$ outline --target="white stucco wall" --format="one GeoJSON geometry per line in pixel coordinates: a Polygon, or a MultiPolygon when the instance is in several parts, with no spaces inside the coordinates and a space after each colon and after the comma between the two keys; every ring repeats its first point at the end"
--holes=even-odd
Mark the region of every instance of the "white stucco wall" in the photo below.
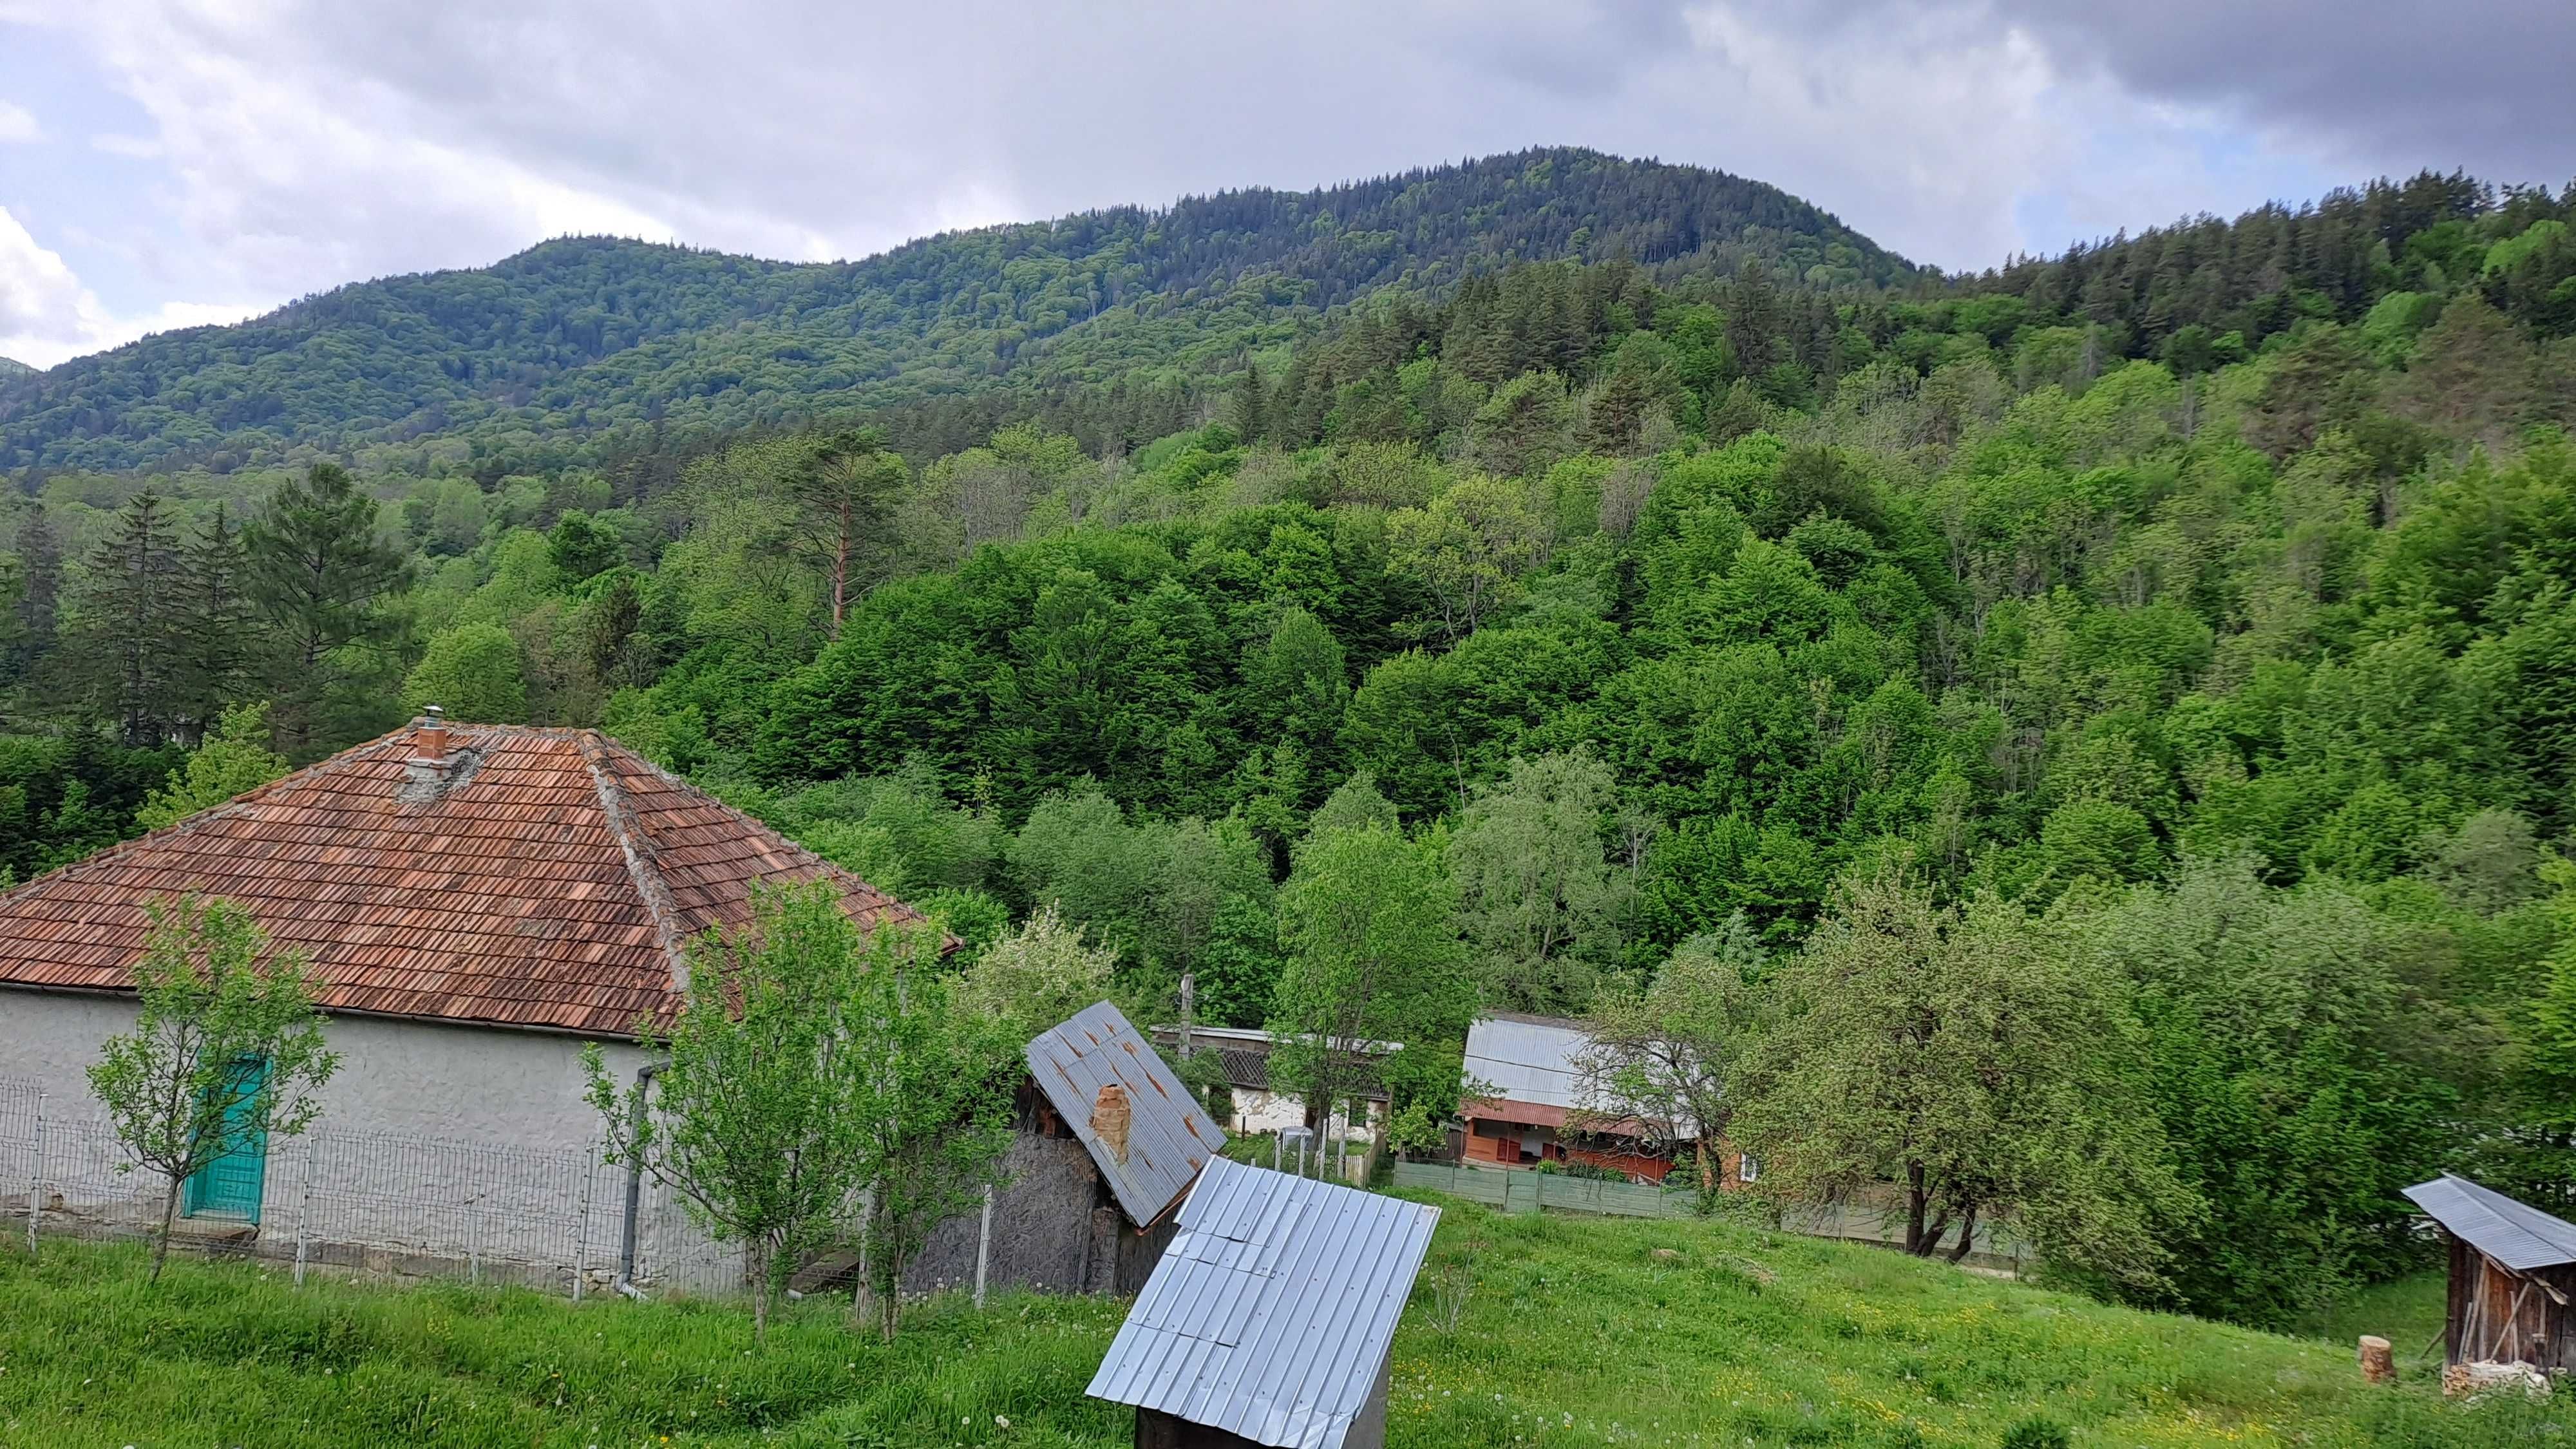
{"type": "MultiPolygon", "coordinates": [[[[1231,1088],[1233,1119],[1227,1130],[1238,1135],[1256,1135],[1305,1125],[1305,1103],[1299,1094],[1238,1086],[1231,1088]]],[[[1372,1101],[1365,1116],[1354,1123],[1346,1113],[1337,1113],[1330,1132],[1335,1141],[1346,1135],[1355,1144],[1374,1143],[1377,1123],[1384,1117],[1385,1103],[1372,1101]]]]}
{"type": "MultiPolygon", "coordinates": [[[[262,1252],[289,1253],[299,1232],[317,1257],[345,1249],[363,1265],[392,1254],[492,1264],[494,1276],[545,1277],[579,1262],[602,1274],[615,1266],[623,1226],[625,1172],[592,1157],[603,1123],[583,1098],[582,1040],[559,1035],[340,1015],[325,1026],[340,1067],[318,1096],[321,1111],[306,1138],[270,1144],[260,1240],[262,1252]]],[[[33,1160],[31,1086],[46,1092],[44,1171],[56,1199],[45,1206],[104,1229],[125,1225],[138,1203],[157,1200],[156,1184],[139,1174],[115,1174],[116,1153],[84,1075],[106,1037],[131,1029],[136,1009],[130,999],[0,989],[0,1203],[24,1203],[33,1160]]],[[[738,1278],[738,1258],[692,1229],[668,1194],[647,1183],[639,1225],[639,1274],[704,1290],[726,1289],[738,1278]]],[[[624,1085],[646,1058],[628,1043],[603,1043],[608,1067],[624,1085]]]]}

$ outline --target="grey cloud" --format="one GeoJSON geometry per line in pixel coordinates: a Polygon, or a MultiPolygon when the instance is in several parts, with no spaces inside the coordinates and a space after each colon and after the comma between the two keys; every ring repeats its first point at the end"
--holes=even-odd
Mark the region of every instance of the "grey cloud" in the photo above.
{"type": "Polygon", "coordinates": [[[2576,24],[2564,1],[2491,6],[2446,28],[2425,0],[2352,12],[2323,0],[2287,0],[2250,14],[2212,0],[2114,10],[2030,0],[1319,0],[1291,6],[1116,0],[1081,6],[987,0],[861,4],[816,0],[560,0],[352,5],[306,0],[225,9],[178,0],[116,0],[63,9],[0,0],[0,16],[34,16],[76,38],[154,123],[162,176],[86,226],[167,260],[167,299],[292,295],[383,272],[484,263],[560,230],[616,230],[774,256],[859,255],[935,230],[1252,184],[1298,188],[1536,144],[1569,143],[1720,167],[1782,185],[1910,256],[1954,267],[1986,265],[2025,245],[2021,215],[2036,200],[2056,227],[2109,231],[2422,163],[2533,177],[2565,170],[2570,118],[2546,107],[2576,24]]]}
{"type": "MultiPolygon", "coordinates": [[[[2139,97],[2226,112],[2351,168],[2384,173],[2463,169],[2493,181],[2560,185],[2576,177],[2576,103],[2568,88],[2576,67],[2576,5],[2567,0],[2165,0],[2152,4],[2057,0],[1946,0],[1988,24],[2027,32],[2068,72],[2096,71],[2139,97]]],[[[1790,0],[1813,22],[1825,25],[1869,24],[1917,7],[1905,0],[1790,0]]]]}

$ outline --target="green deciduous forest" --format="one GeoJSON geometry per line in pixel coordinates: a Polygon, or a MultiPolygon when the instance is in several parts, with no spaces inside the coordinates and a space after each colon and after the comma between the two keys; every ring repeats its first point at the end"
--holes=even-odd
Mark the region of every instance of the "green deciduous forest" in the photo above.
{"type": "MultiPolygon", "coordinates": [[[[1728,1126],[1780,1196],[1896,1183],[1923,1251],[2008,1215],[2064,1277],[2107,1295],[2261,1324],[2291,1323],[2422,1261],[2398,1187],[2453,1168],[2564,1212],[2576,1199],[2576,197],[2425,175],[1949,277],[1918,270],[1770,187],[1690,169],[1541,151],[1300,196],[1255,192],[939,238],[849,266],[796,267],[600,240],[554,242],[491,269],[352,286],[243,327],[173,334],[0,386],[0,462],[17,469],[7,520],[0,858],[20,879],[441,703],[459,720],[598,725],[986,943],[1096,961],[1140,1010],[1164,1010],[1185,971],[1209,1020],[1402,1041],[1398,1135],[1428,1141],[1457,1100],[1457,1043],[1479,1007],[1662,1022],[1727,1061],[1728,1126]]],[[[1319,1052],[1282,1067],[1332,1092],[1349,1066],[1319,1052]]]]}

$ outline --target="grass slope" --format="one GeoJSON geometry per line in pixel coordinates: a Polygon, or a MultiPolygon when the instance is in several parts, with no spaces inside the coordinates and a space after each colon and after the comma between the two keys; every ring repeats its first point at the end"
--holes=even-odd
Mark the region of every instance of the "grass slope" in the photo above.
{"type": "MultiPolygon", "coordinates": [[[[2037,1414],[2067,1426],[2075,1446],[2207,1444],[2449,1446],[2563,1443],[2576,1415],[2516,1401],[2468,1409],[2440,1402],[2420,1365],[2403,1389],[2366,1390],[2345,1347],[2127,1311],[1858,1248],[1714,1224],[1507,1218],[1453,1203],[1397,1345],[1390,1443],[1399,1446],[1998,1445],[2007,1427],[2037,1414]],[[1465,1270],[1473,1286],[1455,1332],[1441,1330],[1434,1283],[1465,1270]]],[[[1122,1446],[1130,1416],[1080,1394],[1125,1309],[1121,1303],[1011,1296],[980,1315],[955,1298],[921,1307],[891,1349],[849,1332],[839,1304],[794,1305],[763,1352],[751,1352],[747,1316],[722,1304],[565,1302],[516,1291],[322,1284],[295,1291],[281,1274],[246,1265],[176,1262],[158,1290],[145,1286],[139,1250],[49,1243],[40,1262],[0,1251],[0,1447],[453,1445],[1122,1446]]]]}

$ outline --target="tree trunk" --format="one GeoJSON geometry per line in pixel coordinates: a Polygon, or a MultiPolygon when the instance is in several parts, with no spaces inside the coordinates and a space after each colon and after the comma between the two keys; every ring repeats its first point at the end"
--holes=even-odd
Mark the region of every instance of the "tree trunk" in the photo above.
{"type": "Polygon", "coordinates": [[[1927,1200],[1925,1188],[1925,1170],[1920,1162],[1910,1162],[1907,1168],[1908,1214],[1904,1247],[1907,1254],[1921,1255],[1927,1200]]]}
{"type": "Polygon", "coordinates": [[[880,1294],[881,1330],[882,1341],[891,1344],[897,1336],[900,1302],[902,1255],[890,1247],[885,1255],[887,1262],[885,1290],[880,1294]]]}
{"type": "Polygon", "coordinates": [[[182,1179],[175,1174],[168,1177],[163,1211],[148,1282],[157,1283],[169,1253],[177,1202],[180,1194],[182,1179]]]}
{"type": "Polygon", "coordinates": [[[1977,1225],[1978,1213],[1976,1206],[1972,1203],[1966,1210],[1961,1222],[1959,1240],[1947,1256],[1949,1262],[1955,1265],[1963,1261],[1972,1249],[1974,1233],[1977,1225]]]}
{"type": "Polygon", "coordinates": [[[756,1244],[750,1249],[751,1255],[755,1345],[764,1348],[771,1290],[770,1254],[765,1244],[756,1244]]]}
{"type": "Polygon", "coordinates": [[[849,508],[845,502],[839,510],[839,526],[832,572],[831,637],[837,641],[844,622],[852,528],[849,508]]]}

